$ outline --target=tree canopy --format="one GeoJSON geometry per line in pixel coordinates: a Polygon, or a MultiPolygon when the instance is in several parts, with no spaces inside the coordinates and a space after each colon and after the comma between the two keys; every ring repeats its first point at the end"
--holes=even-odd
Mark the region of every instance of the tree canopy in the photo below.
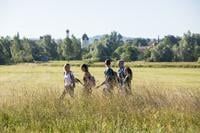
{"type": "Polygon", "coordinates": [[[96,39],[87,47],[81,49],[81,40],[77,38],[73,35],[69,37],[69,32],[66,38],[57,40],[53,39],[50,35],[46,35],[42,36],[38,39],[28,39],[26,38],[20,39],[19,33],[12,38],[7,36],[8,37],[0,37],[0,64],[6,64],[24,62],[42,61],[53,60],[82,60],[102,61],[109,58],[110,59],[117,60],[122,59],[126,61],[132,61],[141,60],[157,62],[185,61],[196,61],[200,60],[200,34],[196,34],[189,31],[181,37],[177,37],[172,35],[168,35],[161,39],[137,38],[133,38],[125,40],[121,34],[114,31],[109,34],[104,35],[98,39],[96,39]]]}

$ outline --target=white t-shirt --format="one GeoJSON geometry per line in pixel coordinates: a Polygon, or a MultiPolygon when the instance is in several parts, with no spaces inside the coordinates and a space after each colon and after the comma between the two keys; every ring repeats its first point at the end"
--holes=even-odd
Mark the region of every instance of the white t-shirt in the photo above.
{"type": "Polygon", "coordinates": [[[69,86],[72,85],[72,76],[73,76],[72,72],[68,72],[67,74],[65,71],[64,78],[64,84],[65,86],[69,86]]]}

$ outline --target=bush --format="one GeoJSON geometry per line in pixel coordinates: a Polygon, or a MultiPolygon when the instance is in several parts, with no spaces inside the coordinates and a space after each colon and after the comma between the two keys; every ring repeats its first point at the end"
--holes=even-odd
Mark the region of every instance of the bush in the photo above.
{"type": "Polygon", "coordinates": [[[198,61],[196,62],[200,63],[200,57],[198,57],[198,61]]]}

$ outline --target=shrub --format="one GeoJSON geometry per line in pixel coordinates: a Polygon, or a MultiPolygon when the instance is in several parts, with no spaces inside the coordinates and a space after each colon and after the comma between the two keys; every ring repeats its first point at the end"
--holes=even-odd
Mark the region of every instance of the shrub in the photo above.
{"type": "Polygon", "coordinates": [[[200,63],[200,57],[199,57],[197,62],[200,63]]]}

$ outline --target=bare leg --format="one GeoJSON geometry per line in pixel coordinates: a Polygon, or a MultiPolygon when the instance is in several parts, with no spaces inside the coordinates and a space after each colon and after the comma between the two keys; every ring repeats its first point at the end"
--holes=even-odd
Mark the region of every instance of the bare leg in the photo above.
{"type": "Polygon", "coordinates": [[[67,92],[67,90],[65,88],[61,96],[60,97],[61,100],[64,98],[67,92]]]}
{"type": "Polygon", "coordinates": [[[74,88],[69,88],[68,91],[69,95],[72,97],[74,97],[74,88]]]}
{"type": "Polygon", "coordinates": [[[128,94],[128,95],[132,95],[132,91],[131,88],[127,88],[128,92],[127,90],[128,94]]]}

